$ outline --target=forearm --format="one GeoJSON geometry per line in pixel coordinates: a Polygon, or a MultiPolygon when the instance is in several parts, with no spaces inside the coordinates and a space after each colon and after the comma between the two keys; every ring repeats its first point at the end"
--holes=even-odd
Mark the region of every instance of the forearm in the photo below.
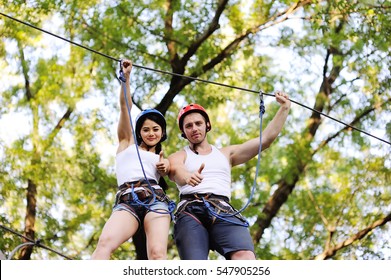
{"type": "Polygon", "coordinates": [[[179,167],[177,168],[171,168],[169,174],[169,179],[175,182],[180,186],[183,186],[187,184],[187,182],[188,178],[192,175],[184,168],[179,167]]]}
{"type": "Polygon", "coordinates": [[[271,144],[277,137],[282,130],[288,116],[290,110],[290,106],[281,106],[272,120],[267,126],[263,132],[262,139],[262,145],[263,149],[264,149],[268,148],[271,144]]]}
{"type": "Polygon", "coordinates": [[[130,91],[130,69],[124,69],[124,76],[126,80],[125,83],[121,83],[120,90],[119,100],[120,104],[120,115],[117,132],[119,141],[127,140],[132,141],[132,135],[130,117],[130,111],[132,107],[132,101],[130,91]],[[127,102],[125,99],[125,92],[126,96],[127,102]]]}
{"type": "Polygon", "coordinates": [[[120,100],[120,104],[121,110],[126,109],[125,112],[127,109],[129,105],[129,110],[131,109],[133,104],[130,92],[130,73],[126,73],[125,76],[126,80],[125,85],[122,83],[121,82],[120,97],[119,95],[120,100]],[[125,90],[126,92],[126,100],[125,97],[125,90]]]}
{"type": "Polygon", "coordinates": [[[132,69],[132,61],[126,59],[122,61],[121,70],[122,70],[123,78],[125,78],[125,82],[122,81],[121,85],[120,96],[120,102],[121,110],[128,107],[129,105],[129,110],[132,106],[132,101],[130,91],[130,76],[132,69]]]}

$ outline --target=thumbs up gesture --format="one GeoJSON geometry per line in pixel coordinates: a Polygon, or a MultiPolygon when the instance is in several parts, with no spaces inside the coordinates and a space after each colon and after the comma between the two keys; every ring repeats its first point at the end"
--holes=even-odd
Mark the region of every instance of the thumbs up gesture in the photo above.
{"type": "Polygon", "coordinates": [[[203,179],[203,175],[201,173],[203,170],[206,164],[202,163],[198,170],[190,175],[190,176],[186,181],[187,184],[192,186],[194,187],[201,183],[203,179]]]}
{"type": "Polygon", "coordinates": [[[198,172],[200,175],[203,169],[204,169],[205,165],[203,162],[198,170],[198,172]]]}
{"type": "Polygon", "coordinates": [[[163,176],[167,175],[170,169],[170,165],[168,159],[166,159],[165,160],[163,151],[160,151],[159,156],[159,160],[156,164],[156,168],[160,175],[163,176]]]}

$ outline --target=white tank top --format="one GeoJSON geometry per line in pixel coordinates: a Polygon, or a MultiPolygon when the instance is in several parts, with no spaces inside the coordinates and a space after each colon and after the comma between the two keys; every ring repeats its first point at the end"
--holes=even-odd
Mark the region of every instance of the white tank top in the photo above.
{"type": "MultiPolygon", "coordinates": [[[[139,159],[136,149],[136,145],[133,144],[128,147],[116,155],[116,168],[117,182],[119,186],[126,182],[137,181],[144,178],[144,176],[139,159]]],[[[156,164],[159,160],[159,155],[154,153],[145,151],[139,148],[139,152],[143,166],[147,179],[152,180],[159,181],[160,175],[157,171],[156,164]]]]}
{"type": "Polygon", "coordinates": [[[192,173],[198,170],[203,162],[205,166],[201,173],[204,177],[201,183],[194,187],[187,185],[182,186],[177,185],[180,194],[205,193],[211,193],[228,197],[230,200],[231,194],[231,167],[228,160],[215,146],[211,145],[213,151],[207,155],[198,155],[191,151],[187,145],[184,149],[187,155],[185,162],[185,165],[188,171],[192,173]]]}

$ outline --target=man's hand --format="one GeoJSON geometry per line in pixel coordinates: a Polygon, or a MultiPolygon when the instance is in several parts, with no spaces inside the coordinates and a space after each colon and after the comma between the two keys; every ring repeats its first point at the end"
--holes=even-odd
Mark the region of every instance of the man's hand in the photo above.
{"type": "Polygon", "coordinates": [[[284,107],[290,108],[291,102],[289,99],[288,95],[285,92],[279,91],[278,90],[275,94],[276,100],[281,106],[286,106],[284,107]]]}
{"type": "Polygon", "coordinates": [[[203,177],[201,173],[205,166],[205,165],[203,162],[200,167],[196,172],[192,173],[188,179],[186,180],[186,184],[187,184],[194,187],[201,183],[203,179],[203,177]]]}

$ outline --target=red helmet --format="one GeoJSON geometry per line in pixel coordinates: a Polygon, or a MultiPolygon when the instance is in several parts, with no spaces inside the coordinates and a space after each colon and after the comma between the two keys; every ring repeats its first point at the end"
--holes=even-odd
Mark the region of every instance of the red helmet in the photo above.
{"type": "Polygon", "coordinates": [[[178,123],[179,127],[182,132],[182,136],[186,138],[183,132],[183,123],[184,117],[190,113],[194,113],[196,112],[202,114],[205,119],[205,120],[207,127],[206,131],[210,131],[211,129],[211,125],[209,117],[206,111],[201,105],[192,103],[182,108],[181,109],[178,115],[178,123]]]}

